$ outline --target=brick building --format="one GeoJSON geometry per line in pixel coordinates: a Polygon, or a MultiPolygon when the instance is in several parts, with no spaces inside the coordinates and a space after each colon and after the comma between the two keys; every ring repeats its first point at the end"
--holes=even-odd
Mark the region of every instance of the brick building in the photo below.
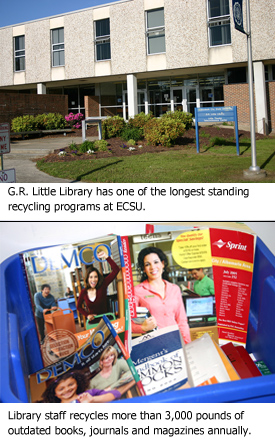
{"type": "MultiPolygon", "coordinates": [[[[6,94],[11,92],[31,94],[31,102],[37,102],[37,95],[44,98],[47,110],[51,112],[53,103],[63,110],[68,99],[68,111],[85,113],[91,116],[119,114],[126,119],[141,111],[151,112],[157,117],[169,110],[182,109],[193,113],[196,106],[210,106],[237,105],[240,126],[249,124],[249,103],[247,77],[247,36],[235,30],[232,15],[232,2],[228,0],[123,0],[113,3],[6,27],[0,29],[1,48],[0,83],[0,118],[8,111],[3,102],[6,94]],[[62,100],[63,95],[68,97],[62,100]]],[[[250,0],[256,122],[256,130],[263,133],[275,129],[275,0],[250,0]]],[[[246,9],[244,0],[244,24],[246,24],[246,9]]]]}

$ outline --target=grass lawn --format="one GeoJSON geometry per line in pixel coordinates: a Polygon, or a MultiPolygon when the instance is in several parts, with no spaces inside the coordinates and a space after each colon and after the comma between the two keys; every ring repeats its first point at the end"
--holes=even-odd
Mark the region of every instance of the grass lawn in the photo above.
{"type": "MultiPolygon", "coordinates": [[[[223,141],[222,145],[204,146],[199,149],[201,153],[197,154],[195,149],[187,147],[176,151],[171,148],[167,152],[155,153],[150,153],[120,157],[113,157],[98,159],[57,162],[46,162],[42,160],[37,161],[37,167],[50,175],[60,178],[65,178],[73,181],[109,183],[244,183],[248,181],[243,175],[243,171],[251,166],[251,145],[249,139],[240,139],[240,157],[236,153],[236,145],[229,140],[223,141]]],[[[254,181],[261,182],[275,182],[275,138],[268,138],[256,141],[257,155],[257,165],[268,173],[265,179],[254,181]]]]}

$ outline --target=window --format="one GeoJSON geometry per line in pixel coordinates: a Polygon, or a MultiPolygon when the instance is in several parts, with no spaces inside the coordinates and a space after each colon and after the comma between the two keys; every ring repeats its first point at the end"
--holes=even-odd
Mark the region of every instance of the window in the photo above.
{"type": "Polygon", "coordinates": [[[246,67],[240,67],[238,68],[232,68],[228,69],[227,73],[228,75],[228,84],[234,84],[245,83],[247,82],[246,73],[246,67]]]}
{"type": "Polygon", "coordinates": [[[52,30],[52,65],[53,67],[60,66],[64,66],[65,64],[64,37],[64,28],[58,28],[52,30]]]}
{"type": "Polygon", "coordinates": [[[110,19],[108,18],[106,19],[99,20],[95,22],[95,47],[96,61],[109,60],[111,59],[110,36],[110,19]]]}
{"type": "Polygon", "coordinates": [[[209,41],[210,47],[215,46],[231,44],[230,18],[229,0],[208,0],[208,21],[209,37],[209,41]]]}
{"type": "Polygon", "coordinates": [[[152,54],[165,53],[165,36],[164,13],[164,8],[158,8],[160,9],[149,10],[146,14],[146,25],[147,47],[147,54],[152,54]]]}
{"type": "Polygon", "coordinates": [[[22,36],[18,36],[14,38],[14,71],[18,72],[19,71],[24,71],[25,69],[25,37],[23,34],[22,36]]]}

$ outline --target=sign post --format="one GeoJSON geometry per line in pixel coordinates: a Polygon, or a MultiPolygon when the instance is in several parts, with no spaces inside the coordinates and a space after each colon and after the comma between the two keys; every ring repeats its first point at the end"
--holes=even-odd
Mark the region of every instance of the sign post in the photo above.
{"type": "Polygon", "coordinates": [[[227,107],[209,107],[195,108],[195,119],[196,137],[196,141],[197,153],[199,153],[199,135],[198,122],[208,122],[212,123],[221,122],[234,122],[235,126],[235,135],[236,139],[237,155],[239,155],[239,142],[238,127],[237,110],[237,106],[231,106],[227,107]]]}
{"type": "Polygon", "coordinates": [[[15,179],[15,169],[4,170],[3,155],[10,152],[10,128],[8,123],[1,123],[0,126],[0,154],[1,158],[0,179],[0,183],[6,182],[11,183],[16,182],[15,179]]]}
{"type": "Polygon", "coordinates": [[[245,176],[253,175],[251,176],[257,175],[258,178],[266,175],[266,171],[259,169],[261,168],[257,165],[256,146],[255,123],[255,110],[253,80],[253,69],[252,54],[251,31],[250,8],[250,0],[246,0],[247,29],[246,33],[243,27],[243,8],[242,6],[243,0],[232,0],[232,4],[234,24],[236,29],[241,32],[247,35],[247,47],[248,69],[249,98],[250,108],[250,123],[251,145],[251,156],[252,164],[248,170],[244,172],[245,176]]]}

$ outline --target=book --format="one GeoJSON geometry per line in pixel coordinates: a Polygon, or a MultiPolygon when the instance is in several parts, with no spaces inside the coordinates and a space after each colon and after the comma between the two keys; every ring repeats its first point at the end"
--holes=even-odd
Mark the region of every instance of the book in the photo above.
{"type": "Polygon", "coordinates": [[[131,357],[141,381],[146,395],[164,392],[177,389],[184,385],[188,380],[185,360],[184,355],[184,344],[179,330],[177,326],[172,326],[150,332],[132,341],[131,357]]]}
{"type": "Polygon", "coordinates": [[[203,385],[236,380],[240,379],[234,368],[221,349],[208,334],[204,334],[198,339],[187,344],[184,344],[179,330],[177,326],[171,326],[148,333],[132,341],[132,345],[131,358],[138,373],[146,395],[151,395],[155,393],[161,393],[173,390],[186,389],[190,387],[195,387],[203,385]]]}
{"type": "Polygon", "coordinates": [[[47,365],[53,363],[75,351],[79,345],[75,335],[81,332],[89,331],[96,327],[104,313],[112,321],[123,320],[124,333],[120,332],[121,338],[126,337],[127,328],[125,322],[128,307],[125,299],[122,272],[122,264],[123,260],[115,234],[79,242],[32,250],[21,253],[21,258],[37,329],[38,338],[33,343],[39,340],[43,365],[47,365]],[[87,318],[89,301],[88,294],[83,294],[91,267],[96,269],[95,275],[102,285],[97,290],[94,304],[91,304],[91,309],[95,304],[97,316],[91,321],[87,318]],[[99,306],[97,296],[102,288],[102,298],[99,306]],[[69,289],[73,296],[66,297],[69,289]],[[45,290],[49,293],[44,296],[45,290]]]}
{"type": "Polygon", "coordinates": [[[230,361],[239,375],[242,379],[252,377],[253,375],[236,347],[235,347],[233,343],[228,343],[221,346],[222,349],[227,356],[230,361]]]}
{"type": "Polygon", "coordinates": [[[44,368],[29,376],[30,402],[64,403],[65,402],[81,403],[92,402],[104,402],[144,395],[145,393],[134,366],[124,346],[108,318],[104,316],[93,333],[84,344],[72,354],[44,368]],[[111,368],[111,373],[108,383],[104,376],[105,368],[111,368]],[[93,385],[96,379],[96,386],[93,385]]]}
{"type": "Polygon", "coordinates": [[[252,377],[261,376],[261,373],[255,363],[254,363],[246,349],[243,347],[245,346],[237,345],[236,348],[238,352],[244,363],[250,372],[252,377]]]}

